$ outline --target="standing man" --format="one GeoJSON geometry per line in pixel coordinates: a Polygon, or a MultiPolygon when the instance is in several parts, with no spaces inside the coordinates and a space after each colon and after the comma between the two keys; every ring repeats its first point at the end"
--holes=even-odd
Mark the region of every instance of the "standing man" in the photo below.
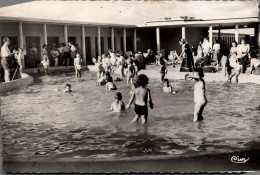
{"type": "Polygon", "coordinates": [[[1,55],[2,57],[1,64],[4,70],[4,76],[5,82],[10,82],[10,70],[11,58],[13,55],[13,53],[11,53],[8,47],[10,45],[10,41],[8,37],[5,37],[3,40],[4,43],[2,47],[1,48],[1,55]]]}
{"type": "Polygon", "coordinates": [[[74,60],[74,59],[76,56],[76,52],[77,50],[75,46],[72,42],[69,42],[68,44],[70,48],[70,55],[72,60],[74,60]]]}

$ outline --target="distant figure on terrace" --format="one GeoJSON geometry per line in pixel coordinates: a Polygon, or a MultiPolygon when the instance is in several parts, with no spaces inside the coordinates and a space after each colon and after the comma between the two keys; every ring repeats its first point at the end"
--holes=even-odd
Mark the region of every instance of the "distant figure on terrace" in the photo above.
{"type": "Polygon", "coordinates": [[[72,43],[74,42],[69,42],[68,44],[70,48],[70,59],[71,57],[70,61],[72,59],[73,61],[76,56],[77,49],[76,48],[74,44],[72,43]]]}
{"type": "Polygon", "coordinates": [[[63,57],[63,61],[62,65],[65,66],[65,65],[69,66],[70,60],[70,47],[64,43],[62,44],[63,46],[63,53],[64,51],[63,57]]]}
{"type": "Polygon", "coordinates": [[[254,69],[254,74],[256,75],[260,75],[260,61],[259,57],[257,57],[256,53],[253,51],[249,53],[248,56],[250,60],[250,68],[247,75],[250,75],[253,71],[254,69]]]}
{"type": "Polygon", "coordinates": [[[57,67],[58,65],[58,61],[59,53],[58,49],[57,49],[55,44],[54,44],[52,49],[51,52],[51,56],[54,61],[54,66],[57,67]]]}
{"type": "Polygon", "coordinates": [[[79,52],[78,54],[77,52],[76,57],[75,59],[74,57],[74,64],[76,77],[79,77],[80,79],[81,75],[82,63],[83,61],[79,52]]]}
{"type": "Polygon", "coordinates": [[[192,72],[194,68],[193,56],[192,55],[191,51],[187,42],[183,39],[182,38],[179,42],[182,47],[182,52],[180,56],[180,57],[182,60],[181,69],[180,67],[180,72],[192,72]]]}
{"type": "Polygon", "coordinates": [[[220,40],[218,39],[217,38],[213,46],[212,53],[213,55],[211,60],[211,64],[212,66],[216,66],[217,64],[217,67],[220,63],[220,40]]]}
{"type": "Polygon", "coordinates": [[[244,38],[241,39],[241,45],[240,43],[237,47],[237,58],[241,60],[242,68],[242,72],[243,74],[246,70],[247,66],[249,63],[249,61],[248,54],[250,50],[250,46],[248,43],[247,45],[244,38]]]}

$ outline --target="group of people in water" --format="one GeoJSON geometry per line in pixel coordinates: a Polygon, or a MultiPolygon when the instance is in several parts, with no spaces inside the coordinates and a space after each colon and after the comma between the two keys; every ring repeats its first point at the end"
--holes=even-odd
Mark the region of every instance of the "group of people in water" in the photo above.
{"type": "MultiPolygon", "coordinates": [[[[232,77],[236,76],[236,82],[238,82],[238,77],[240,73],[245,71],[248,64],[250,64],[250,69],[247,74],[252,74],[253,69],[258,69],[260,66],[260,62],[255,52],[250,50],[249,45],[245,43],[244,39],[241,40],[241,44],[239,45],[234,41],[232,44],[229,55],[221,54],[219,41],[216,41],[212,49],[208,41],[208,38],[204,38],[204,42],[200,43],[197,50],[191,50],[188,43],[185,39],[181,39],[179,42],[182,48],[182,52],[179,56],[176,51],[172,51],[167,59],[164,52],[159,52],[155,57],[155,65],[160,65],[160,80],[162,83],[162,91],[166,93],[171,93],[175,94],[179,92],[174,90],[169,83],[169,79],[165,78],[168,71],[167,66],[170,62],[173,66],[181,62],[180,71],[189,72],[193,72],[193,75],[185,74],[185,80],[195,80],[196,82],[194,89],[194,100],[195,104],[194,113],[194,122],[203,120],[202,113],[207,103],[207,99],[205,93],[204,68],[209,65],[218,67],[221,65],[224,73],[228,72],[228,81],[231,81],[232,77]]],[[[126,108],[130,108],[135,98],[135,111],[136,115],[132,122],[137,122],[139,118],[142,118],[142,123],[146,123],[148,116],[148,106],[153,110],[153,105],[151,95],[151,91],[146,87],[149,82],[149,78],[143,74],[138,75],[139,70],[145,67],[144,64],[148,62],[144,59],[151,55],[152,51],[148,50],[148,54],[144,55],[140,52],[135,53],[129,52],[124,53],[120,51],[116,52],[116,53],[109,49],[107,54],[103,54],[98,57],[94,57],[92,60],[96,67],[97,75],[97,80],[96,85],[100,86],[104,85],[108,91],[118,90],[111,75],[116,69],[120,69],[120,77],[116,77],[114,81],[121,81],[125,76],[125,70],[126,72],[126,83],[131,86],[131,96],[126,108]]],[[[61,53],[62,65],[69,64],[70,58],[74,59],[74,64],[76,77],[81,77],[81,72],[83,60],[79,51],[70,41],[68,47],[63,45],[62,44],[61,50],[51,53],[57,57],[61,53]]],[[[1,49],[1,54],[2,58],[1,63],[5,71],[5,76],[9,76],[8,69],[7,58],[11,56],[16,55],[20,69],[22,69],[20,49],[11,53],[8,47],[10,40],[6,37],[4,40],[4,44],[1,49]]],[[[119,112],[125,109],[125,105],[122,101],[122,95],[120,92],[116,92],[114,96],[115,100],[111,105],[111,110],[115,112],[119,112]]],[[[41,64],[47,74],[50,66],[46,43],[43,46],[42,59],[41,64]]],[[[71,85],[66,83],[65,92],[71,92],[71,85]]],[[[55,61],[56,66],[58,63],[58,57],[55,61]]],[[[7,77],[5,81],[9,81],[7,77]]]]}

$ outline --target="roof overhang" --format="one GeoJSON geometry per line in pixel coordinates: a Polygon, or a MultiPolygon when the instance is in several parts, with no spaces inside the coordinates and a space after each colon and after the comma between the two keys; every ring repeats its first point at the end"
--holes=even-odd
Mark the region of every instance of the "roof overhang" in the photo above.
{"type": "Polygon", "coordinates": [[[164,21],[148,22],[143,25],[139,25],[138,27],[144,27],[144,28],[148,27],[153,27],[172,28],[184,26],[189,27],[207,27],[211,26],[219,28],[234,28],[235,25],[244,26],[246,26],[245,25],[249,27],[251,26],[255,26],[260,23],[258,17],[249,17],[247,18],[239,18],[223,19],[219,19],[199,20],[185,20],[179,21],[181,20],[175,21],[164,21]]]}
{"type": "Polygon", "coordinates": [[[72,21],[56,20],[42,19],[30,18],[10,17],[4,16],[0,16],[0,21],[5,22],[19,22],[28,23],[41,24],[45,23],[46,24],[66,25],[81,26],[92,26],[109,27],[117,27],[134,28],[138,26],[125,24],[121,24],[103,23],[86,22],[82,21],[72,21]]]}

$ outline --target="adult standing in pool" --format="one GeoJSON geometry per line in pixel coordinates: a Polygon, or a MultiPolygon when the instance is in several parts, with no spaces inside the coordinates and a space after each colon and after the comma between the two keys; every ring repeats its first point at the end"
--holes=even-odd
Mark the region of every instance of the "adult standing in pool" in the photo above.
{"type": "Polygon", "coordinates": [[[6,36],[3,40],[4,43],[2,47],[1,48],[1,55],[2,59],[1,60],[1,64],[4,70],[4,76],[5,82],[9,82],[10,80],[10,69],[11,59],[13,55],[13,53],[11,53],[8,47],[10,44],[10,39],[7,37],[6,36]]]}
{"type": "Polygon", "coordinates": [[[206,64],[210,64],[210,59],[211,45],[210,45],[208,37],[205,37],[202,44],[203,57],[206,57],[207,58],[207,62],[209,62],[206,64]]]}

